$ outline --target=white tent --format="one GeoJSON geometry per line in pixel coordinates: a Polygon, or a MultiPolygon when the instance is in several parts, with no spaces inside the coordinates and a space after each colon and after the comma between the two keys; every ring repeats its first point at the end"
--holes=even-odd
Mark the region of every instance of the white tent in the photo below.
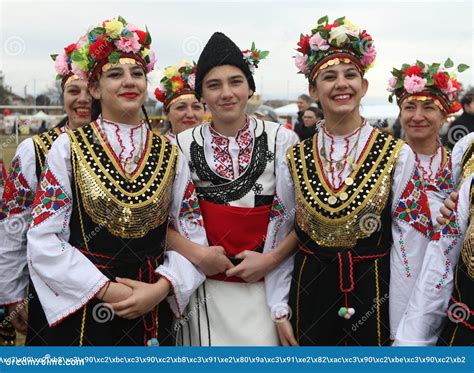
{"type": "Polygon", "coordinates": [[[47,121],[51,119],[51,116],[42,111],[40,111],[35,114],[31,116],[33,118],[39,120],[45,120],[47,121]]]}
{"type": "Polygon", "coordinates": [[[298,108],[296,103],[292,103],[275,109],[275,113],[276,112],[278,116],[286,116],[290,115],[292,116],[296,116],[298,111],[298,108]]]}

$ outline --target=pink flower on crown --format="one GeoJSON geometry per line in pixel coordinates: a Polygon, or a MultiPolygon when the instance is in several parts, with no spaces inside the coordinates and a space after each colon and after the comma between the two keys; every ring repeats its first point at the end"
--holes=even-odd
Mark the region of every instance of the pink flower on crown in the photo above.
{"type": "Polygon", "coordinates": [[[361,59],[361,63],[365,68],[365,66],[369,66],[375,59],[377,53],[376,52],[374,45],[371,45],[369,49],[366,51],[361,59]]]}
{"type": "Polygon", "coordinates": [[[56,70],[59,75],[64,75],[68,74],[69,70],[69,68],[67,62],[67,57],[65,53],[60,53],[56,58],[54,62],[54,65],[56,70]]]}
{"type": "Polygon", "coordinates": [[[154,66],[157,60],[154,52],[150,50],[149,53],[150,63],[148,63],[146,67],[148,73],[154,70],[154,66]]]}
{"type": "Polygon", "coordinates": [[[194,74],[190,74],[188,78],[188,82],[187,80],[189,87],[193,90],[195,90],[195,74],[193,73],[194,74]]]}
{"type": "Polygon", "coordinates": [[[79,68],[74,62],[71,65],[71,69],[72,73],[76,75],[79,78],[83,80],[87,80],[87,73],[79,68]]]}
{"type": "Polygon", "coordinates": [[[138,53],[141,47],[140,43],[139,42],[139,38],[137,34],[133,32],[133,36],[129,38],[127,37],[121,37],[120,40],[115,41],[115,44],[118,49],[123,52],[132,53],[138,53]]]}
{"type": "Polygon", "coordinates": [[[421,92],[425,87],[427,83],[427,79],[422,78],[416,75],[413,75],[405,77],[404,83],[404,87],[407,92],[411,94],[421,92]]]}
{"type": "Polygon", "coordinates": [[[387,91],[392,92],[394,91],[398,81],[396,77],[394,76],[393,76],[389,79],[388,84],[387,91]]]}
{"type": "Polygon", "coordinates": [[[309,58],[305,55],[297,55],[295,58],[295,64],[298,69],[302,72],[305,73],[309,72],[307,65],[306,67],[307,58],[309,58]]]}
{"type": "Polygon", "coordinates": [[[330,47],[326,40],[322,38],[318,31],[317,33],[312,36],[309,41],[310,46],[312,50],[318,51],[319,50],[324,51],[328,49],[330,47]]]}
{"type": "Polygon", "coordinates": [[[129,23],[126,25],[126,29],[132,32],[138,30],[139,30],[138,27],[131,23],[129,23]]]}

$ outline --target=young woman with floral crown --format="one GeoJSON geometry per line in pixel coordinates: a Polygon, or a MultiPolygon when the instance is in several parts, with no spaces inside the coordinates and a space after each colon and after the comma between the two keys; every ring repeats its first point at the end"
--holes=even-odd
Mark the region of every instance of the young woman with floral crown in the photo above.
{"type": "Polygon", "coordinates": [[[372,38],[365,30],[360,30],[343,17],[329,24],[328,17],[322,17],[310,34],[300,36],[295,64],[309,81],[309,92],[322,108],[325,119],[314,136],[293,147],[287,154],[288,172],[293,181],[296,201],[295,229],[299,240],[299,249],[295,256],[294,264],[286,268],[290,280],[278,287],[280,291],[270,295],[277,301],[289,304],[292,314],[278,324],[281,342],[285,345],[388,345],[396,329],[419,271],[432,229],[427,198],[417,170],[415,156],[409,147],[372,127],[360,116],[360,103],[369,86],[364,74],[372,66],[376,53],[372,38]],[[369,313],[373,317],[363,317],[369,313]]]}
{"type": "MultiPolygon", "coordinates": [[[[263,121],[245,115],[246,104],[255,91],[253,72],[261,59],[268,54],[253,47],[249,50],[242,51],[225,35],[217,31],[212,36],[201,53],[197,66],[195,91],[212,113],[212,121],[180,133],[176,136],[176,141],[190,163],[192,177],[194,181],[206,225],[206,232],[210,245],[222,245],[213,248],[214,258],[208,261],[210,270],[203,269],[207,276],[206,280],[194,295],[189,307],[189,314],[179,328],[181,343],[187,345],[278,345],[278,340],[270,309],[266,303],[264,277],[285,258],[281,254],[286,247],[276,248],[275,242],[283,240],[292,227],[294,202],[285,197],[291,180],[282,178],[280,172],[287,148],[299,141],[295,134],[276,123],[263,121]]],[[[202,268],[201,259],[188,250],[182,254],[202,268]]]]}
{"type": "Polygon", "coordinates": [[[442,146],[439,134],[440,129],[449,115],[458,111],[460,107],[457,97],[460,87],[453,73],[449,73],[447,69],[451,68],[452,62],[449,58],[442,67],[438,62],[429,65],[419,61],[412,65],[405,64],[399,69],[392,69],[392,76],[389,80],[388,90],[391,94],[388,101],[392,102],[394,95],[400,108],[400,121],[405,133],[405,140],[415,153],[415,157],[428,197],[433,224],[444,201],[454,189],[454,179],[452,173],[451,159],[449,150],[442,146]]]}
{"type": "Polygon", "coordinates": [[[171,313],[167,305],[160,304],[172,288],[172,294],[167,298],[177,317],[186,305],[189,297],[203,278],[191,263],[175,252],[164,252],[164,243],[169,219],[176,230],[203,245],[207,243],[201,218],[187,164],[177,148],[163,137],[152,134],[146,123],[139,118],[147,92],[146,74],[153,69],[155,59],[150,49],[151,35],[119,17],[94,27],[81,39],[71,54],[73,70],[88,79],[91,94],[101,105],[101,116],[87,127],[62,134],[49,151],[34,203],[28,237],[28,262],[31,276],[48,321],[54,331],[44,343],[54,345],[143,345],[172,344],[174,334],[171,327],[171,313]],[[190,213],[188,205],[195,207],[190,213]]]}
{"type": "Polygon", "coordinates": [[[163,103],[163,109],[167,117],[168,127],[165,134],[170,140],[174,140],[175,135],[187,129],[195,127],[201,123],[205,113],[204,106],[197,97],[195,91],[195,75],[197,66],[195,63],[191,64],[184,60],[174,66],[169,66],[164,69],[164,75],[160,82],[160,86],[155,89],[155,96],[157,100],[163,103]]]}
{"type": "MultiPolygon", "coordinates": [[[[60,80],[64,99],[64,108],[67,115],[56,127],[44,133],[23,141],[18,147],[12,163],[12,168],[0,206],[0,303],[7,304],[6,308],[17,331],[26,335],[26,345],[33,345],[42,344],[42,335],[47,332],[47,323],[34,287],[29,278],[27,265],[26,244],[28,225],[28,219],[31,213],[38,182],[48,153],[54,141],[68,129],[77,129],[91,122],[91,103],[92,99],[88,91],[87,81],[79,78],[72,70],[71,54],[75,44],[69,44],[61,54],[52,56],[54,61],[58,80],[60,80]]],[[[97,113],[92,113],[93,118],[97,118],[97,113]]]]}

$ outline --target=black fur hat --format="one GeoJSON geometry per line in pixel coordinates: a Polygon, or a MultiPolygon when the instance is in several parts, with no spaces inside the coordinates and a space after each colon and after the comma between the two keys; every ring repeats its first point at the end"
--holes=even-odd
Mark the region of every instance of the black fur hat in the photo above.
{"type": "Polygon", "coordinates": [[[223,65],[232,65],[242,70],[248,81],[249,87],[255,93],[255,84],[252,73],[248,65],[242,56],[242,52],[234,42],[221,32],[215,32],[209,40],[203,50],[198,60],[195,84],[195,89],[196,93],[200,98],[202,95],[202,84],[205,76],[212,68],[223,65]]]}

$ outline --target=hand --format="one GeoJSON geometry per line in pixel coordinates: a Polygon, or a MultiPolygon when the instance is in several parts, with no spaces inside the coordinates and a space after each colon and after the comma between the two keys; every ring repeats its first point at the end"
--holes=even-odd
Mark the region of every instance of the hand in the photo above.
{"type": "Polygon", "coordinates": [[[6,314],[10,317],[10,321],[15,330],[21,334],[26,335],[27,331],[28,312],[26,306],[25,302],[17,302],[19,303],[10,304],[6,306],[6,314]]]}
{"type": "Polygon", "coordinates": [[[294,334],[292,326],[289,320],[280,320],[276,322],[276,324],[278,333],[281,345],[284,346],[299,346],[299,344],[296,340],[294,336],[294,334]]]}
{"type": "Polygon", "coordinates": [[[254,283],[259,281],[274,268],[274,260],[270,253],[266,253],[264,254],[253,251],[246,250],[236,255],[236,258],[243,259],[241,263],[234,267],[226,271],[226,276],[230,277],[235,276],[242,278],[245,281],[249,283],[254,283]]]}
{"type": "Polygon", "coordinates": [[[133,319],[141,316],[149,312],[166,297],[170,289],[170,284],[166,279],[162,278],[157,282],[153,284],[146,283],[129,279],[116,278],[117,282],[132,289],[133,291],[132,295],[123,301],[109,304],[109,305],[117,316],[129,319],[133,319]]]}
{"type": "Polygon", "coordinates": [[[106,303],[113,303],[121,301],[126,299],[131,296],[133,292],[132,288],[123,284],[111,281],[110,280],[110,285],[107,285],[102,288],[100,292],[97,293],[96,298],[106,303]]]}
{"type": "Polygon", "coordinates": [[[210,276],[225,272],[226,270],[234,267],[234,266],[227,257],[225,250],[222,246],[212,246],[208,247],[201,247],[201,255],[199,261],[193,264],[197,265],[206,276],[210,276]]]}
{"type": "Polygon", "coordinates": [[[438,216],[436,219],[439,224],[443,225],[447,224],[452,213],[455,210],[457,201],[459,196],[457,192],[452,192],[448,198],[444,201],[444,206],[440,207],[440,212],[443,216],[438,216]]]}

